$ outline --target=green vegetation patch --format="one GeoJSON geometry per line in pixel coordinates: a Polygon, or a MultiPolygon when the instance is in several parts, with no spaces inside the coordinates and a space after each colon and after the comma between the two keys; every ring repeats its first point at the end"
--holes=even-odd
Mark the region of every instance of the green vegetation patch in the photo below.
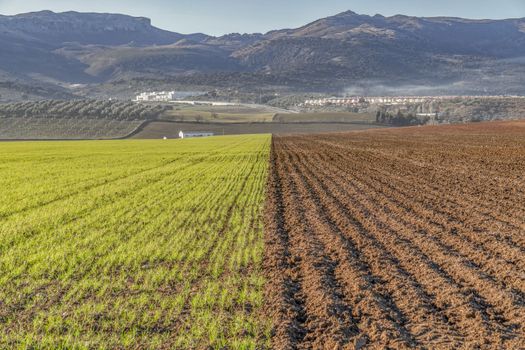
{"type": "Polygon", "coordinates": [[[176,105],[171,107],[173,109],[167,111],[162,114],[161,119],[174,121],[185,122],[220,123],[257,123],[272,122],[275,115],[275,113],[263,110],[262,108],[251,108],[235,106],[184,106],[176,105]]]}
{"type": "Polygon", "coordinates": [[[0,332],[0,348],[98,349],[109,348],[157,349],[162,348],[227,348],[250,349],[267,347],[270,325],[261,315],[264,281],[262,270],[263,238],[261,218],[270,145],[270,135],[186,139],[188,140],[0,143],[0,332]]]}

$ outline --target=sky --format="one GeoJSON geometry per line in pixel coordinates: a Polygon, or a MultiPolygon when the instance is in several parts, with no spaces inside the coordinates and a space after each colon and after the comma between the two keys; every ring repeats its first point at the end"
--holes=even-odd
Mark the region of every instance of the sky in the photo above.
{"type": "Polygon", "coordinates": [[[201,32],[212,35],[219,35],[236,32],[244,33],[265,32],[269,30],[298,27],[315,20],[349,10],[362,14],[374,15],[378,13],[386,16],[400,14],[419,16],[453,16],[479,19],[484,18],[492,19],[525,17],[525,0],[348,0],[173,0],[22,0],[0,0],[0,14],[6,15],[43,10],[62,11],[103,12],[120,13],[151,18],[154,25],[163,29],[184,33],[201,32]]]}

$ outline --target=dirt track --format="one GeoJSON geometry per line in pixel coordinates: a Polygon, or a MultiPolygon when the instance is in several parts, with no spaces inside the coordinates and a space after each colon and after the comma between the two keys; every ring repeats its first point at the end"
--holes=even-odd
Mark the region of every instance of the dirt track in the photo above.
{"type": "Polygon", "coordinates": [[[266,219],[267,312],[274,322],[273,347],[277,349],[402,348],[496,348],[517,349],[525,346],[525,123],[497,123],[468,126],[416,128],[307,136],[274,136],[266,219]]]}

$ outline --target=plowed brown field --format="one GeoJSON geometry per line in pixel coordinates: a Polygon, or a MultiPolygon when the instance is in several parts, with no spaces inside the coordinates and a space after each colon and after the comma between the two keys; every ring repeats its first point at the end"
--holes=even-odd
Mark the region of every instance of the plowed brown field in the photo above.
{"type": "Polygon", "coordinates": [[[430,127],[307,136],[274,136],[266,215],[266,236],[267,312],[274,322],[273,347],[277,349],[356,348],[518,349],[525,348],[525,123],[515,122],[460,126],[430,127]]]}

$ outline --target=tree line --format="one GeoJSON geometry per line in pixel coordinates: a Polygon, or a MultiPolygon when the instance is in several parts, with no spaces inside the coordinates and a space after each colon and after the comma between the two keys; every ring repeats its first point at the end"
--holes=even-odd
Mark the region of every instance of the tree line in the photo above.
{"type": "Polygon", "coordinates": [[[399,110],[395,112],[384,110],[378,110],[376,114],[376,122],[381,124],[385,124],[397,126],[401,126],[422,125],[426,124],[430,119],[429,117],[419,117],[414,113],[410,112],[404,113],[399,110]]]}
{"type": "Polygon", "coordinates": [[[141,120],[156,119],[169,108],[168,106],[149,104],[135,103],[130,101],[90,100],[54,100],[34,101],[0,104],[0,117],[9,118],[58,118],[69,119],[86,118],[101,119],[124,120],[141,120]]]}

